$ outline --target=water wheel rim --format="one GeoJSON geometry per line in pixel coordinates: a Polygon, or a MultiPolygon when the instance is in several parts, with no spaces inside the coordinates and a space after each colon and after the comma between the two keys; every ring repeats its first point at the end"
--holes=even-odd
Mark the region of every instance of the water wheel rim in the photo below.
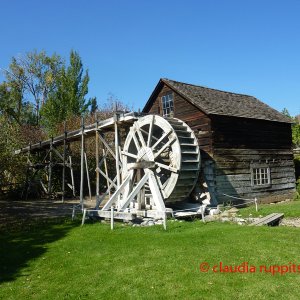
{"type": "Polygon", "coordinates": [[[170,119],[166,119],[157,115],[148,115],[141,118],[131,127],[125,142],[123,150],[123,170],[122,177],[126,179],[129,169],[129,165],[141,161],[155,161],[155,167],[154,172],[163,197],[167,201],[174,201],[176,197],[181,198],[185,195],[187,196],[192,190],[198,175],[198,169],[200,169],[200,152],[195,135],[191,129],[182,121],[174,118],[170,119]],[[182,152],[183,144],[195,148],[195,171],[183,170],[185,164],[182,160],[182,152]],[[186,191],[186,187],[181,188],[182,192],[175,186],[180,182],[180,178],[183,173],[191,173],[190,182],[186,191]],[[177,130],[174,127],[177,122],[177,130]],[[171,196],[174,192],[174,197],[171,196]]]}

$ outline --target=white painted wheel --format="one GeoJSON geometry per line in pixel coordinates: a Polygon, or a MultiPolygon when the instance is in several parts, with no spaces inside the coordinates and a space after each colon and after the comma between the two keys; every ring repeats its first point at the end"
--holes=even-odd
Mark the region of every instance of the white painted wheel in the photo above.
{"type": "Polygon", "coordinates": [[[188,197],[194,187],[197,180],[200,168],[200,152],[196,138],[189,126],[179,119],[171,118],[165,118],[155,115],[148,115],[136,121],[131,128],[125,141],[124,147],[122,152],[123,156],[123,180],[127,175],[129,170],[138,164],[143,162],[144,168],[150,168],[154,173],[165,202],[170,202],[181,201],[188,197]]]}

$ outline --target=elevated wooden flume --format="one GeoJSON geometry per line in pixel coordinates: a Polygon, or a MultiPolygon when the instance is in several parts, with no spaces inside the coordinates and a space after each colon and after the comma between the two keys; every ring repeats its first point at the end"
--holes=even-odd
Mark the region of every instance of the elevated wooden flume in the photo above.
{"type": "MultiPolygon", "coordinates": [[[[163,117],[156,115],[144,115],[134,112],[125,113],[116,111],[114,117],[85,126],[83,120],[80,129],[65,133],[57,137],[16,150],[15,154],[28,154],[28,163],[35,174],[44,168],[47,172],[47,184],[40,182],[44,190],[50,196],[52,189],[52,169],[54,156],[59,159],[62,166],[62,201],[64,201],[65,193],[65,183],[66,167],[70,170],[72,184],[68,184],[72,191],[74,196],[76,195],[72,162],[72,158],[68,150],[68,145],[75,141],[81,141],[80,186],[80,201],[79,206],[83,213],[83,223],[87,215],[114,219],[131,220],[137,217],[149,217],[166,220],[167,211],[166,204],[185,201],[194,188],[198,178],[200,167],[200,151],[196,137],[190,127],[181,120],[170,117],[163,117]],[[96,177],[96,204],[94,209],[87,209],[84,202],[84,173],[86,172],[87,181],[90,197],[92,196],[85,146],[85,139],[95,137],[96,143],[96,165],[95,169],[96,177]],[[109,177],[106,158],[109,152],[114,159],[116,174],[114,178],[109,177]],[[39,164],[33,164],[30,159],[30,154],[42,151],[47,151],[39,164]],[[100,174],[104,179],[108,189],[100,195],[100,174]],[[105,138],[106,132],[114,133],[114,148],[105,138]],[[121,146],[120,133],[121,128],[127,131],[125,143],[121,146]],[[101,142],[103,147],[103,151],[101,154],[98,147],[101,142]],[[57,146],[63,149],[63,154],[58,151],[57,146]]],[[[26,195],[30,186],[28,184],[26,195]]]]}

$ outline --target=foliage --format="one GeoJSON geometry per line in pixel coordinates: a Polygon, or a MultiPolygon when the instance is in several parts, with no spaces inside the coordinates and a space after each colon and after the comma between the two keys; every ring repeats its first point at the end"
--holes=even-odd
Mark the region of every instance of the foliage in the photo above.
{"type": "Polygon", "coordinates": [[[32,51],[23,56],[13,57],[10,65],[8,69],[4,71],[6,77],[7,83],[11,90],[18,94],[17,100],[18,102],[18,110],[22,106],[22,102],[30,102],[35,104],[36,124],[39,124],[39,114],[41,106],[47,101],[49,93],[56,89],[56,79],[60,72],[63,62],[60,56],[54,54],[48,57],[44,51],[40,52],[32,51]]]}
{"type": "Polygon", "coordinates": [[[295,122],[292,126],[292,135],[293,143],[297,149],[298,148],[300,147],[300,124],[298,120],[295,120],[295,122]]]}
{"type": "Polygon", "coordinates": [[[298,180],[296,182],[296,193],[295,200],[300,200],[300,177],[298,177],[298,180]]]}
{"type": "Polygon", "coordinates": [[[20,140],[21,138],[20,129],[15,123],[9,122],[6,116],[0,115],[0,124],[1,128],[0,133],[0,196],[4,194],[10,193],[13,189],[17,188],[20,183],[24,180],[25,173],[24,164],[24,158],[19,156],[15,156],[13,152],[15,149],[20,147],[20,140]]]}
{"type": "Polygon", "coordinates": [[[291,119],[292,122],[293,120],[292,129],[292,139],[293,143],[296,148],[300,147],[300,124],[298,119],[294,117],[293,118],[285,107],[282,112],[282,114],[283,114],[291,119]]]}
{"type": "Polygon", "coordinates": [[[77,52],[71,50],[69,66],[67,65],[59,55],[55,54],[49,56],[43,51],[41,52],[33,51],[17,57],[13,57],[8,69],[4,70],[5,81],[0,84],[0,107],[1,143],[0,165],[1,169],[0,182],[1,189],[7,191],[7,184],[11,187],[16,186],[17,182],[24,181],[26,160],[12,155],[13,151],[30,143],[35,143],[47,138],[46,133],[50,135],[56,134],[56,126],[64,120],[68,118],[70,124],[74,124],[74,118],[87,113],[89,104],[93,104],[92,110],[97,111],[97,101],[94,97],[90,102],[86,98],[89,79],[88,72],[84,71],[81,59],[77,52]]]}
{"type": "MultiPolygon", "coordinates": [[[[56,79],[56,88],[49,96],[48,100],[43,107],[41,113],[43,118],[42,122],[48,131],[52,135],[57,133],[56,128],[59,123],[74,116],[79,116],[88,111],[91,101],[86,99],[86,96],[88,92],[88,88],[89,76],[87,70],[83,76],[84,71],[81,59],[77,52],[71,51],[70,58],[70,63],[68,67],[63,66],[61,69],[60,74],[56,79]]],[[[96,98],[93,98],[93,109],[96,110],[96,98]]]]}
{"type": "Polygon", "coordinates": [[[98,106],[96,97],[94,97],[90,99],[90,106],[91,104],[90,113],[92,114],[96,113],[97,109],[98,111],[98,106]]]}
{"type": "Polygon", "coordinates": [[[294,159],[295,169],[296,179],[300,179],[300,154],[296,154],[294,155],[294,159]]]}
{"type": "Polygon", "coordinates": [[[297,292],[300,282],[299,273],[274,274],[259,271],[259,267],[263,266],[299,264],[300,259],[299,248],[299,229],[280,227],[256,227],[242,226],[223,223],[175,222],[170,221],[166,232],[159,226],[144,228],[131,227],[118,224],[113,232],[107,224],[87,224],[82,227],[70,222],[59,224],[38,224],[14,233],[7,231],[0,235],[1,250],[0,255],[1,286],[0,298],[7,299],[169,299],[232,299],[233,295],[237,299],[299,299],[297,292]],[[258,268],[255,273],[229,273],[213,272],[211,267],[220,264],[238,266],[245,262],[258,268]],[[199,267],[202,262],[207,262],[211,268],[206,272],[200,272],[199,267]]]}

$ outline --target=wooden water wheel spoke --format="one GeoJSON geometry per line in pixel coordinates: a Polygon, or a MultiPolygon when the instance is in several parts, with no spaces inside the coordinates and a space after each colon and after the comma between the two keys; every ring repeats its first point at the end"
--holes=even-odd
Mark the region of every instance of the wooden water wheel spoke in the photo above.
{"type": "Polygon", "coordinates": [[[155,162],[155,166],[156,165],[161,168],[168,170],[172,172],[177,173],[178,171],[177,169],[171,166],[157,162],[155,162]]]}
{"type": "Polygon", "coordinates": [[[137,155],[124,151],[122,151],[122,154],[133,158],[137,159],[137,155]]]}
{"type": "Polygon", "coordinates": [[[154,120],[154,116],[153,115],[150,123],[149,130],[149,131],[147,143],[147,147],[150,147],[152,139],[153,129],[154,120]]]}
{"type": "Polygon", "coordinates": [[[151,148],[152,150],[156,149],[157,146],[167,137],[168,137],[169,134],[171,134],[171,131],[167,131],[169,132],[165,132],[156,142],[151,148]]]}
{"type": "Polygon", "coordinates": [[[167,149],[167,147],[168,147],[177,139],[173,136],[170,140],[159,149],[158,152],[157,151],[154,155],[154,158],[157,158],[161,153],[167,149]]]}
{"type": "Polygon", "coordinates": [[[135,135],[135,132],[132,128],[131,133],[131,135],[137,150],[138,152],[140,150],[140,146],[137,139],[135,135]]]}
{"type": "MultiPolygon", "coordinates": [[[[152,183],[157,182],[160,192],[163,197],[165,202],[172,202],[181,200],[188,196],[193,189],[197,179],[200,167],[200,152],[196,138],[192,130],[183,122],[174,118],[165,118],[155,115],[148,115],[135,122],[126,138],[123,151],[123,178],[126,178],[129,170],[136,170],[140,175],[135,177],[132,184],[134,186],[138,185],[140,178],[147,173],[152,174],[152,183]]],[[[149,181],[144,188],[148,189],[149,181]]],[[[152,195],[154,199],[157,195],[152,195]]]]}
{"type": "MultiPolygon", "coordinates": [[[[140,128],[140,131],[146,135],[147,139],[149,138],[149,132],[144,130],[145,129],[140,128]]],[[[151,134],[150,144],[149,148],[151,146],[152,140],[158,141],[158,138],[152,135],[151,134]]]]}
{"type": "Polygon", "coordinates": [[[146,144],[143,136],[137,123],[135,127],[137,133],[142,146],[142,147],[146,147],[146,144]]]}

